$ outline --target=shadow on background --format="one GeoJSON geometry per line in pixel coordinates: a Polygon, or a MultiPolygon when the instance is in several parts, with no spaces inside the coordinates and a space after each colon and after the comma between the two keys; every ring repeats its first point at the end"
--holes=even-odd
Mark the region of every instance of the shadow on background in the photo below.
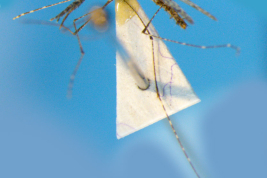
{"type": "Polygon", "coordinates": [[[209,158],[214,169],[216,177],[223,178],[227,177],[230,178],[240,177],[244,178],[259,177],[267,177],[266,169],[267,165],[267,106],[266,102],[267,100],[267,83],[263,81],[250,81],[238,87],[222,101],[218,104],[214,105],[210,112],[206,117],[206,123],[202,124],[205,126],[205,137],[208,141],[208,148],[209,158]]]}

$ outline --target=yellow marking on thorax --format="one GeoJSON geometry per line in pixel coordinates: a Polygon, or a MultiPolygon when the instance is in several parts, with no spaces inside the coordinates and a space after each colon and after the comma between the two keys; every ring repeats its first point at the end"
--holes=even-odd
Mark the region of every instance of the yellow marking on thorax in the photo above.
{"type": "Polygon", "coordinates": [[[135,0],[116,0],[115,2],[116,20],[116,24],[118,25],[122,25],[126,23],[128,21],[134,16],[136,15],[136,14],[127,3],[124,2],[126,1],[134,8],[136,12],[138,11],[140,7],[139,3],[135,0]]]}

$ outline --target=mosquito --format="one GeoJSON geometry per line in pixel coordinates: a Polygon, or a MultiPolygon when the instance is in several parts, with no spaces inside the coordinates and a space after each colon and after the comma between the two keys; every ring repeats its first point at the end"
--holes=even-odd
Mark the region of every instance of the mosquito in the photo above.
{"type": "MultiPolygon", "coordinates": [[[[117,59],[117,138],[121,138],[143,128],[164,118],[167,118],[175,136],[186,158],[197,177],[200,178],[200,176],[190,159],[182,144],[169,116],[200,101],[194,92],[191,86],[165,45],[161,40],[177,43],[183,45],[204,49],[213,48],[233,48],[239,53],[240,49],[233,45],[229,44],[209,46],[204,46],[185,43],[160,37],[151,23],[159,11],[163,9],[170,14],[170,15],[182,29],[186,29],[187,23],[194,24],[193,19],[175,2],[171,0],[152,0],[160,7],[149,21],[144,12],[136,0],[116,0],[116,6],[121,5],[127,7],[120,11],[132,13],[128,18],[128,22],[120,26],[117,25],[117,34],[120,42],[113,41],[118,50],[117,59]],[[121,34],[128,35],[130,40],[120,37],[121,34]],[[142,56],[145,60],[141,61],[142,56]],[[132,40],[134,43],[130,44],[132,40]]],[[[79,7],[85,0],[76,0],[59,14],[50,20],[55,20],[59,21],[62,16],[63,18],[59,28],[65,28],[77,37],[80,47],[81,55],[70,78],[68,91],[68,95],[71,95],[75,77],[84,56],[84,51],[78,34],[90,21],[96,28],[105,29],[108,23],[107,17],[104,12],[104,8],[114,0],[109,0],[101,7],[91,11],[73,20],[74,32],[63,25],[65,21],[71,13],[79,7]],[[76,21],[85,18],[85,22],[77,29],[76,21]]],[[[189,0],[180,0],[193,7],[212,19],[217,20],[214,16],[189,0]]],[[[24,13],[14,18],[15,19],[33,12],[70,1],[71,0],[67,0],[24,13]]],[[[119,12],[116,11],[117,17],[119,12]]]]}
{"type": "MultiPolygon", "coordinates": [[[[205,49],[210,48],[218,48],[225,47],[234,48],[239,54],[240,48],[237,47],[230,44],[221,45],[205,46],[190,44],[182,42],[172,40],[153,35],[154,34],[148,34],[147,28],[152,21],[160,10],[163,9],[170,14],[170,15],[182,29],[186,29],[187,25],[186,20],[191,24],[194,23],[192,19],[175,1],[171,0],[152,0],[160,7],[155,13],[148,23],[144,24],[144,28],[141,32],[145,34],[155,38],[159,38],[163,40],[168,41],[179,44],[199,48],[205,49]]],[[[70,78],[68,90],[68,97],[72,97],[72,90],[75,77],[81,63],[84,55],[84,51],[81,44],[78,34],[91,20],[91,18],[87,18],[83,25],[81,25],[78,29],[75,22],[87,16],[91,15],[91,11],[73,20],[73,23],[75,30],[73,33],[70,29],[64,28],[77,37],[80,48],[81,56],[70,78]]],[[[64,23],[70,14],[84,3],[85,0],[75,0],[61,12],[56,16],[50,19],[50,21],[56,20],[58,22],[62,16],[63,19],[60,25],[61,29],[64,25],[64,23]]],[[[189,0],[180,0],[183,2],[201,12],[209,17],[214,20],[218,20],[208,12],[189,0]]],[[[27,14],[31,13],[47,8],[68,2],[72,0],[66,0],[60,2],[49,5],[33,10],[23,13],[13,18],[14,20],[23,16],[27,14]]],[[[101,8],[103,9],[109,5],[113,0],[108,0],[101,8]]],[[[123,0],[127,3],[130,0],[123,0]]]]}

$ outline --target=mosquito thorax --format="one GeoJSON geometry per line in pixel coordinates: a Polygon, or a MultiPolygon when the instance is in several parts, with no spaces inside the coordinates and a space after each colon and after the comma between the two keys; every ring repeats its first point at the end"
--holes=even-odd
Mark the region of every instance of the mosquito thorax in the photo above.
{"type": "Polygon", "coordinates": [[[100,7],[96,6],[92,8],[91,11],[92,12],[90,18],[91,18],[91,22],[96,30],[100,32],[105,32],[108,28],[108,17],[106,11],[105,11],[100,7]]]}

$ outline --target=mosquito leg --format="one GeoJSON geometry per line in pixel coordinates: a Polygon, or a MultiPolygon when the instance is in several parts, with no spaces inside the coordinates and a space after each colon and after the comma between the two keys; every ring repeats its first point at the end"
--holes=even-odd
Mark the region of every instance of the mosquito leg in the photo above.
{"type": "Polygon", "coordinates": [[[147,29],[150,24],[156,15],[162,7],[162,5],[155,13],[148,23],[147,24],[142,32],[142,33],[151,37],[157,38],[163,40],[175,43],[182,45],[189,46],[197,48],[205,49],[218,48],[231,48],[236,50],[236,54],[239,55],[240,51],[240,48],[236,46],[229,44],[218,45],[208,46],[203,46],[199,45],[191,44],[186,43],[172,40],[164,38],[150,34],[147,29]]]}
{"type": "MultiPolygon", "coordinates": [[[[91,20],[91,18],[89,18],[85,23],[74,32],[74,35],[78,34],[78,32],[86,26],[91,20]]],[[[75,20],[74,23],[75,25],[75,20]]]]}
{"type": "Polygon", "coordinates": [[[70,1],[72,0],[67,0],[63,1],[53,4],[42,7],[34,10],[32,10],[28,12],[23,13],[13,18],[13,20],[14,20],[18,18],[27,14],[35,12],[46,8],[54,6],[60,4],[65,3],[70,1]]]}
{"type": "Polygon", "coordinates": [[[93,12],[94,11],[90,11],[89,13],[84,14],[84,15],[79,17],[75,19],[74,18],[74,22],[75,22],[80,19],[86,16],[87,16],[93,12]]]}
{"type": "MultiPolygon", "coordinates": [[[[186,43],[172,40],[164,38],[150,34],[147,29],[150,24],[156,15],[162,7],[162,5],[155,13],[153,16],[147,24],[142,32],[143,33],[146,35],[163,40],[175,43],[182,45],[194,47],[203,49],[220,48],[231,48],[236,50],[236,54],[239,55],[240,51],[240,48],[236,46],[229,44],[218,45],[208,46],[203,46],[199,45],[191,44],[186,43]]],[[[136,13],[137,15],[137,12],[136,13]]]]}
{"type": "MultiPolygon", "coordinates": [[[[70,75],[69,85],[68,83],[67,97],[70,98],[71,98],[72,94],[72,91],[75,77],[81,63],[84,55],[85,54],[82,46],[80,38],[78,34],[75,35],[74,32],[71,31],[70,28],[66,27],[67,26],[62,25],[62,27],[71,33],[71,34],[76,36],[78,41],[79,46],[81,55],[78,61],[74,70],[73,71],[71,77],[70,75]]],[[[48,26],[58,26],[56,27],[60,26],[59,24],[50,22],[43,21],[39,21],[35,20],[33,21],[26,21],[26,23],[31,24],[50,25],[48,26]]],[[[74,24],[75,31],[77,29],[76,26],[76,24],[74,24]]]]}
{"type": "MultiPolygon", "coordinates": [[[[74,26],[76,27],[76,24],[75,24],[77,20],[78,20],[85,17],[86,16],[90,15],[93,11],[89,11],[91,12],[84,14],[84,15],[77,18],[73,20],[74,26]]],[[[89,20],[88,20],[77,30],[76,28],[74,33],[75,34],[77,34],[83,27],[84,29],[84,27],[91,19],[90,17],[89,20]]]]}
{"type": "Polygon", "coordinates": [[[164,38],[150,34],[146,33],[148,32],[142,32],[146,35],[156,38],[166,41],[167,41],[175,43],[182,45],[187,46],[198,48],[205,49],[220,48],[231,48],[235,50],[236,50],[236,55],[239,55],[240,53],[240,49],[241,51],[240,47],[238,47],[234,45],[230,44],[214,45],[210,46],[206,46],[191,44],[177,41],[164,38]]]}
{"type": "MultiPolygon", "coordinates": [[[[77,32],[76,34],[72,33],[77,36],[78,41],[81,54],[81,55],[72,73],[70,77],[68,88],[67,95],[68,98],[71,98],[72,96],[73,87],[76,75],[81,64],[84,54],[85,54],[78,34],[77,32]]],[[[74,21],[74,26],[76,32],[77,30],[76,25],[74,21]]]]}
{"type": "MultiPolygon", "coordinates": [[[[78,41],[80,49],[81,54],[80,58],[77,63],[75,68],[71,76],[70,75],[70,79],[68,89],[67,97],[70,98],[72,97],[73,86],[74,84],[75,78],[81,64],[84,54],[85,54],[79,37],[78,32],[82,29],[90,22],[92,18],[90,17],[82,26],[77,29],[76,22],[78,20],[85,17],[86,16],[90,15],[90,14],[95,11],[92,11],[88,13],[83,15],[84,16],[79,17],[75,19],[74,19],[73,23],[75,30],[75,32],[73,34],[77,36],[78,41]]],[[[109,3],[113,1],[114,0],[109,0],[102,8],[102,9],[108,5],[109,3]]],[[[68,15],[67,13],[66,17],[68,15]]]]}
{"type": "Polygon", "coordinates": [[[68,6],[59,14],[55,17],[50,19],[50,21],[52,21],[56,19],[57,19],[58,22],[62,16],[63,16],[70,11],[72,11],[78,8],[85,0],[75,0],[73,3],[68,6]]]}
{"type": "Polygon", "coordinates": [[[114,0],[109,0],[102,6],[102,10],[103,9],[114,0]]]}
{"type": "Polygon", "coordinates": [[[162,5],[154,14],[150,20],[147,24],[146,26],[145,24],[145,27],[143,31],[141,32],[144,33],[146,32],[148,27],[157,14],[162,8],[162,5]]]}
{"type": "Polygon", "coordinates": [[[61,28],[63,25],[66,19],[69,15],[72,11],[73,13],[74,8],[70,10],[65,16],[62,21],[59,29],[61,29],[61,28]]]}
{"type": "MultiPolygon", "coordinates": [[[[151,41],[152,45],[152,51],[154,72],[154,78],[156,90],[157,96],[159,99],[162,105],[164,111],[171,127],[176,138],[188,162],[198,178],[200,178],[200,176],[192,163],[178,135],[167,112],[162,100],[162,99],[159,94],[159,92],[156,72],[155,63],[154,45],[154,42],[153,37],[158,38],[157,36],[153,35],[149,32],[148,26],[151,22],[155,15],[152,18],[146,26],[141,18],[131,5],[126,1],[125,1],[131,8],[136,14],[140,20],[143,24],[145,28],[144,27],[143,33],[150,36],[151,41]]],[[[160,7],[159,9],[155,14],[161,9],[160,7]]]]}

